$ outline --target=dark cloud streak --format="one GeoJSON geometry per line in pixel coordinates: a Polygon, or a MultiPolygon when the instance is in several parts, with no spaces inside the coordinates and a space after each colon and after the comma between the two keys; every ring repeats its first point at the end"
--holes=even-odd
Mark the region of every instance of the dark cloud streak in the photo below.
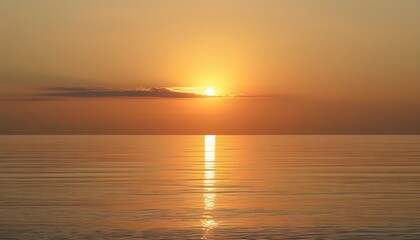
{"type": "Polygon", "coordinates": [[[69,97],[92,98],[115,97],[122,97],[145,98],[205,98],[210,96],[193,93],[183,92],[174,91],[168,88],[156,88],[156,87],[144,89],[118,89],[96,88],[69,87],[68,87],[55,87],[46,89],[49,92],[39,95],[45,97],[69,97]]]}

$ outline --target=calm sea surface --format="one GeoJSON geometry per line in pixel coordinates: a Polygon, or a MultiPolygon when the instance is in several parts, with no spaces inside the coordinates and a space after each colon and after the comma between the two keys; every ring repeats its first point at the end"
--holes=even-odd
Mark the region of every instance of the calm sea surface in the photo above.
{"type": "Polygon", "coordinates": [[[416,239],[420,239],[420,136],[0,136],[0,239],[181,239],[416,239]]]}

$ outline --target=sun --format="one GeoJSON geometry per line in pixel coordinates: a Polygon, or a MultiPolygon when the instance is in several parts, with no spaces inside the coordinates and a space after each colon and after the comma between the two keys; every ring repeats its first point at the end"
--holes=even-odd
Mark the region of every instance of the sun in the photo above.
{"type": "Polygon", "coordinates": [[[205,91],[205,95],[210,96],[215,96],[215,90],[212,88],[207,88],[205,91]]]}

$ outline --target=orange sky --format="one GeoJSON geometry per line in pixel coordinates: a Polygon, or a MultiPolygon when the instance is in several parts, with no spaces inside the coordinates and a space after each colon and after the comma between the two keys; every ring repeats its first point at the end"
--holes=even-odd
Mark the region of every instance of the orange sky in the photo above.
{"type": "Polygon", "coordinates": [[[415,0],[328,1],[234,0],[206,1],[184,0],[103,1],[5,0],[0,3],[0,133],[9,134],[87,133],[122,134],[223,134],[364,133],[420,133],[420,49],[420,2],[415,0]],[[151,99],[145,97],[151,89],[178,89],[174,87],[186,89],[214,87],[219,95],[230,96],[216,99],[193,98],[171,93],[151,99]],[[83,94],[66,91],[57,93],[51,89],[77,87],[83,94]]]}

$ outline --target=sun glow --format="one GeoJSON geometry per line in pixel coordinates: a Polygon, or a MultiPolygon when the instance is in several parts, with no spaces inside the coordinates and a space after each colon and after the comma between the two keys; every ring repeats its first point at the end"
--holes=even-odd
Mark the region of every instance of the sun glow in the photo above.
{"type": "Polygon", "coordinates": [[[207,88],[205,91],[205,95],[210,96],[215,96],[215,90],[212,88],[207,88]]]}

